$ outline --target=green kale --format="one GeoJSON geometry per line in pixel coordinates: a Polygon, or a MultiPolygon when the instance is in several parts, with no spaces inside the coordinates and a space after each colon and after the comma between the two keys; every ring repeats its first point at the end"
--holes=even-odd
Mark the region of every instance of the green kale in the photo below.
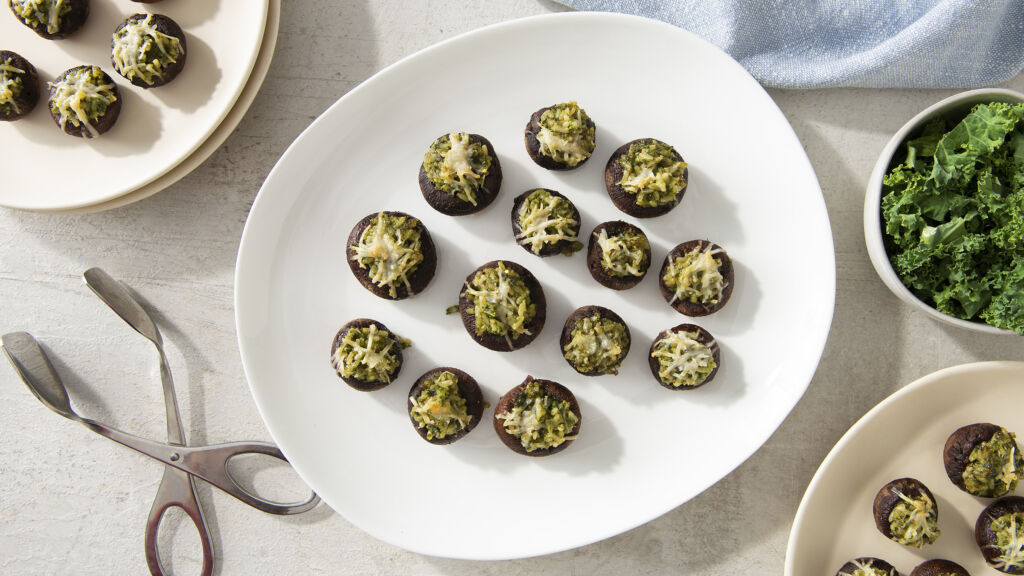
{"type": "Polygon", "coordinates": [[[919,136],[905,143],[906,159],[884,176],[881,209],[884,222],[886,247],[897,275],[918,297],[945,314],[964,319],[981,321],[1024,334],[1024,121],[1024,104],[993,103],[976,105],[966,117],[950,129],[943,118],[931,121],[919,136]]]}

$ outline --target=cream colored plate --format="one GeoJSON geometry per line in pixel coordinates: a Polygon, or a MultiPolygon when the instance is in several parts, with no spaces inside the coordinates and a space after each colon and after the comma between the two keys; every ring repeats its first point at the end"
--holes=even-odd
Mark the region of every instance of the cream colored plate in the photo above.
{"type": "Polygon", "coordinates": [[[842,437],[823,462],[804,495],[792,527],[785,565],[785,576],[834,575],[845,562],[858,556],[873,556],[889,561],[904,575],[926,559],[943,558],[958,562],[974,575],[999,573],[987,567],[973,538],[975,520],[991,499],[974,498],[958,489],[946,476],[941,455],[947,437],[959,427],[978,422],[991,422],[1024,435],[1024,415],[1020,412],[1024,399],[1024,362],[988,362],[962,365],[932,373],[899,390],[867,413],[842,437]],[[920,551],[887,540],[873,525],[872,504],[877,491],[890,480],[910,476],[922,481],[933,493],[939,506],[940,539],[920,551]]]}
{"type": "Polygon", "coordinates": [[[80,64],[98,64],[117,81],[123,100],[123,109],[115,127],[94,141],[65,135],[53,122],[46,107],[45,93],[36,109],[20,121],[0,123],[0,137],[4,144],[5,163],[20,169],[5,172],[6,182],[0,190],[0,206],[41,211],[65,211],[108,202],[157,180],[195,152],[224,120],[248,82],[264,36],[269,0],[179,0],[149,6],[124,0],[93,0],[91,13],[83,28],[65,40],[44,40],[18,21],[6,6],[0,12],[0,33],[4,49],[16,51],[34,64],[43,83],[52,80],[64,70],[80,64]],[[187,65],[179,77],[166,86],[148,91],[131,85],[111,69],[109,52],[110,36],[116,25],[130,14],[148,11],[166,14],[179,23],[186,33],[189,51],[187,65]]]}
{"type": "Polygon", "coordinates": [[[270,0],[264,38],[251,75],[235,104],[212,134],[189,156],[164,175],[132,192],[103,203],[67,210],[54,211],[61,213],[87,213],[103,211],[127,205],[151,196],[176,182],[193,171],[216,151],[233,132],[250,107],[267,75],[274,53],[280,21],[280,0],[270,0]]]}

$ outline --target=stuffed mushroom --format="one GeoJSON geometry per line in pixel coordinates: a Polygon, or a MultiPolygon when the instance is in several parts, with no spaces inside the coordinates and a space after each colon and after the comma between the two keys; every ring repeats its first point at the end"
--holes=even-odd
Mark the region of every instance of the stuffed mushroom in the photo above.
{"type": "Polygon", "coordinates": [[[706,240],[692,240],[678,245],[669,252],[662,266],[659,276],[659,287],[664,298],[672,307],[682,314],[693,317],[705,316],[715,312],[723,307],[728,301],[732,294],[735,282],[733,264],[727,253],[718,245],[706,240]]]}
{"type": "Polygon", "coordinates": [[[580,215],[575,205],[563,195],[555,191],[542,188],[538,188],[524,193],[515,198],[511,214],[511,218],[514,238],[519,245],[532,254],[543,257],[559,253],[570,255],[582,248],[582,244],[578,241],[580,226],[580,215]]]}
{"type": "Polygon", "coordinates": [[[88,138],[94,138],[110,130],[118,119],[121,110],[122,100],[119,90],[112,78],[96,66],[78,66],[65,71],[53,82],[49,84],[49,93],[48,106],[55,123],[66,133],[73,136],[88,138]]]}
{"type": "Polygon", "coordinates": [[[1000,571],[1010,574],[1024,574],[1024,498],[1017,496],[1006,496],[993,502],[982,511],[975,525],[975,539],[988,565],[1000,571]]]}
{"type": "Polygon", "coordinates": [[[497,351],[512,351],[526,346],[539,334],[544,325],[546,317],[546,302],[543,290],[533,274],[519,264],[509,261],[491,261],[479,267],[467,276],[460,294],[458,308],[465,329],[474,340],[486,348],[497,351]]]}
{"type": "Polygon", "coordinates": [[[836,576],[900,576],[899,573],[892,564],[880,559],[872,557],[861,557],[850,561],[843,565],[836,574],[836,576]]]}
{"type": "Polygon", "coordinates": [[[19,119],[29,113],[37,104],[39,97],[39,83],[36,69],[33,65],[17,53],[0,49],[0,121],[11,121],[19,119]]]}
{"type": "Polygon", "coordinates": [[[450,444],[468,434],[480,421],[484,407],[482,392],[476,380],[463,371],[449,367],[441,367],[429,371],[421,376],[410,389],[407,407],[413,425],[420,436],[430,443],[440,445],[450,444]]]}
{"type": "Polygon", "coordinates": [[[560,341],[563,356],[573,369],[586,376],[596,376],[608,374],[617,374],[622,363],[629,351],[631,340],[628,327],[619,315],[609,309],[599,306],[583,306],[574,311],[566,320],[561,334],[560,341]]]}
{"type": "Polygon", "coordinates": [[[651,137],[632,141],[617,149],[608,161],[605,171],[605,182],[607,191],[614,204],[621,210],[629,215],[641,218],[655,217],[666,213],[679,204],[686,191],[688,183],[688,165],[672,146],[651,137]]]}
{"type": "Polygon", "coordinates": [[[419,170],[419,187],[424,198],[432,208],[447,215],[457,216],[478,212],[492,203],[497,196],[502,182],[502,173],[499,161],[490,142],[482,136],[463,132],[453,132],[437,138],[428,149],[419,170]]]}
{"type": "Polygon", "coordinates": [[[123,21],[112,34],[111,49],[111,62],[116,72],[124,77],[134,85],[144,88],[158,87],[166,84],[178,76],[186,63],[187,49],[185,34],[177,23],[169,17],[158,14],[135,14],[123,21]]]}
{"type": "Polygon", "coordinates": [[[331,347],[331,364],[338,376],[350,386],[361,391],[373,391],[388,385],[398,376],[403,363],[402,350],[412,345],[407,339],[397,336],[383,324],[371,319],[359,318],[346,323],[336,334],[331,347]]]}
{"type": "Polygon", "coordinates": [[[671,390],[689,390],[705,385],[714,379],[720,366],[720,347],[714,337],[705,329],[696,325],[684,323],[659,333],[650,346],[648,361],[651,372],[659,384],[671,390]]]}
{"type": "Polygon", "coordinates": [[[938,527],[938,508],[936,500],[929,489],[919,480],[912,478],[901,478],[889,482],[880,489],[873,502],[873,516],[877,529],[887,538],[901,544],[918,548],[934,543],[941,533],[938,527]]]}
{"type": "Polygon", "coordinates": [[[434,275],[436,267],[436,252],[430,234],[420,220],[401,212],[383,211],[365,217],[356,224],[348,238],[347,257],[350,268],[357,279],[367,290],[382,298],[396,300],[407,298],[424,290],[434,275]]]}
{"type": "Polygon", "coordinates": [[[19,21],[30,28],[40,36],[47,39],[55,40],[62,39],[75,32],[85,23],[90,11],[90,5],[89,0],[10,0],[10,8],[19,21]]]}
{"type": "Polygon", "coordinates": [[[513,388],[500,398],[495,408],[493,426],[501,441],[513,451],[524,455],[536,457],[554,454],[567,448],[578,436],[582,419],[579,404],[572,392],[557,382],[535,379],[529,375],[524,382],[513,388]]]}
{"type": "Polygon", "coordinates": [[[1015,434],[999,426],[989,423],[976,423],[957,429],[946,441],[943,452],[943,461],[947,475],[954,484],[962,490],[976,496],[987,497],[999,497],[1014,491],[1024,470],[1024,462],[1015,439],[1015,434]]]}
{"type": "Polygon", "coordinates": [[[531,115],[525,129],[525,145],[530,158],[540,166],[552,170],[570,170],[578,167],[589,159],[596,147],[595,123],[575,101],[571,101],[542,108],[531,115]]]}
{"type": "Polygon", "coordinates": [[[645,277],[651,262],[651,250],[649,241],[645,234],[637,227],[622,221],[610,221],[597,225],[590,236],[587,253],[587,266],[593,278],[602,285],[615,290],[626,290],[636,285],[645,277]]]}
{"type": "Polygon", "coordinates": [[[965,568],[958,564],[949,560],[941,559],[933,559],[924,562],[915,567],[909,576],[971,576],[965,568]]]}

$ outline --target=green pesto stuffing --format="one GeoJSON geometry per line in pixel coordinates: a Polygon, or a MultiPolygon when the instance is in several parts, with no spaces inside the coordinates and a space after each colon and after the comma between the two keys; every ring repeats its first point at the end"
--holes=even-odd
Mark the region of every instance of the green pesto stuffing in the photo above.
{"type": "Polygon", "coordinates": [[[499,261],[497,266],[486,268],[476,273],[465,288],[464,294],[472,304],[468,311],[475,316],[476,332],[478,336],[488,333],[505,337],[511,348],[511,340],[529,332],[526,325],[533,320],[536,313],[536,306],[526,284],[515,270],[506,267],[504,262],[499,261]]]}
{"type": "Polygon", "coordinates": [[[596,145],[595,129],[587,114],[574,100],[570,102],[554,105],[543,112],[539,120],[540,130],[536,136],[540,146],[540,153],[551,158],[557,162],[573,167],[590,157],[596,145]]]}
{"type": "Polygon", "coordinates": [[[938,510],[934,502],[923,492],[914,497],[907,496],[893,487],[892,492],[902,500],[893,509],[888,518],[890,530],[892,534],[891,539],[898,543],[919,548],[927,544],[932,544],[939,537],[940,533],[938,526],[938,510]]]}
{"type": "Polygon", "coordinates": [[[630,228],[612,236],[608,236],[606,229],[602,229],[596,239],[601,250],[601,267],[609,276],[624,277],[630,276],[637,277],[643,276],[649,263],[649,242],[644,234],[630,228]]]}
{"type": "Polygon", "coordinates": [[[702,248],[698,247],[685,254],[670,261],[666,269],[662,279],[665,286],[674,293],[672,303],[678,300],[687,300],[693,303],[700,303],[706,305],[712,305],[717,304],[726,285],[725,280],[720,271],[721,261],[715,257],[717,251],[713,251],[710,244],[702,248]]]}
{"type": "Polygon", "coordinates": [[[574,368],[582,372],[598,372],[602,374],[617,374],[629,344],[626,328],[623,324],[596,313],[577,321],[570,333],[570,340],[564,351],[564,356],[574,368]]]}
{"type": "Polygon", "coordinates": [[[357,261],[360,267],[368,270],[368,275],[371,281],[381,287],[388,287],[390,296],[397,297],[397,286],[404,285],[408,293],[413,291],[408,277],[413,275],[424,258],[422,250],[419,221],[414,218],[380,212],[377,217],[363,232],[358,243],[351,246],[355,254],[351,258],[357,261]]]}
{"type": "Polygon", "coordinates": [[[61,20],[72,10],[71,2],[64,0],[11,0],[11,8],[16,15],[33,28],[45,27],[48,34],[55,34],[59,32],[61,20]]]}
{"type": "Polygon", "coordinates": [[[711,347],[697,340],[698,333],[679,330],[675,332],[671,331],[657,341],[650,356],[658,362],[658,377],[661,382],[676,388],[696,386],[704,382],[717,367],[711,347]]]}
{"type": "Polygon", "coordinates": [[[1016,512],[1003,515],[993,520],[990,526],[991,531],[995,537],[995,542],[987,547],[997,549],[998,556],[988,561],[995,568],[1005,572],[1011,569],[1018,570],[1024,567],[1024,513],[1016,512]]]}
{"type": "Polygon", "coordinates": [[[656,207],[674,203],[686,187],[685,175],[687,163],[678,159],[672,147],[660,141],[649,139],[631,144],[627,152],[620,157],[618,161],[623,171],[623,175],[618,183],[625,192],[636,196],[636,205],[643,207],[656,207]]]}
{"type": "Polygon", "coordinates": [[[568,440],[575,439],[570,434],[580,419],[572,411],[567,400],[558,400],[545,392],[537,382],[531,381],[517,394],[509,411],[496,415],[503,423],[504,428],[509,434],[518,438],[522,446],[529,452],[557,447],[568,440]]]}
{"type": "Polygon", "coordinates": [[[841,572],[840,575],[857,576],[892,576],[892,572],[885,569],[872,566],[869,564],[859,564],[855,563],[858,567],[851,573],[841,572]]]}
{"type": "Polygon", "coordinates": [[[516,239],[520,244],[529,247],[534,254],[539,254],[545,247],[549,247],[559,242],[568,241],[573,243],[565,250],[570,254],[580,249],[582,245],[577,242],[577,231],[579,223],[575,216],[572,204],[565,198],[552,194],[547,189],[535,189],[521,204],[518,215],[520,231],[516,239]]]}
{"type": "Polygon", "coordinates": [[[410,398],[412,405],[410,413],[419,427],[425,429],[428,439],[441,439],[459,432],[468,426],[472,417],[467,411],[467,400],[459,393],[457,376],[450,371],[444,371],[426,380],[418,395],[410,398]]]}
{"type": "Polygon", "coordinates": [[[472,140],[466,132],[448,134],[440,138],[433,143],[425,154],[423,164],[427,176],[434,187],[453,196],[458,199],[476,206],[478,193],[482,190],[484,182],[488,175],[492,164],[492,158],[485,143],[472,140]]]}
{"type": "Polygon", "coordinates": [[[21,96],[23,89],[23,82],[21,76],[25,71],[18,68],[11,64],[11,58],[6,58],[0,64],[0,116],[8,116],[20,113],[20,109],[17,104],[17,99],[21,96]]]}
{"type": "Polygon", "coordinates": [[[1024,461],[1017,447],[1014,434],[1001,428],[989,440],[978,444],[969,455],[969,462],[962,475],[968,492],[977,496],[990,497],[1000,497],[1015,490],[1024,468],[1024,461]]]}
{"type": "Polygon", "coordinates": [[[106,113],[110,105],[117,101],[116,88],[98,66],[82,67],[67,75],[59,82],[50,84],[53,91],[49,101],[50,111],[58,115],[62,127],[69,122],[74,126],[85,126],[91,135],[97,135],[92,124],[106,113]]]}
{"type": "Polygon", "coordinates": [[[160,32],[152,23],[152,13],[141,19],[133,19],[115,32],[112,38],[112,61],[116,70],[130,80],[139,79],[148,85],[153,85],[166,74],[169,66],[177,61],[181,53],[181,44],[179,38],[160,32]]]}
{"type": "Polygon", "coordinates": [[[412,344],[406,339],[400,338],[372,324],[366,327],[353,327],[346,332],[341,343],[332,356],[332,364],[339,375],[348,378],[353,378],[366,383],[380,382],[389,383],[391,378],[400,366],[398,352],[412,344]]]}

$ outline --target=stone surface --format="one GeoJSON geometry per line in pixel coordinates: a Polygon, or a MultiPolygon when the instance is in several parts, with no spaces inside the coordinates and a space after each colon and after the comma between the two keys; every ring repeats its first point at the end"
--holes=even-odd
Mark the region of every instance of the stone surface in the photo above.
{"type": "MultiPolygon", "coordinates": [[[[433,43],[488,24],[563,9],[548,1],[512,0],[501,2],[365,0],[285,2],[276,55],[267,79],[248,114],[219,151],[193,173],[160,194],[124,208],[92,215],[58,216],[0,210],[0,331],[32,331],[53,354],[81,412],[148,438],[164,437],[163,413],[155,351],[86,290],[79,275],[90,266],[100,266],[129,285],[155,310],[167,343],[190,441],[202,443],[269,438],[247,388],[237,349],[232,306],[235,255],[248,210],[266,174],[291,141],[331,103],[384,66],[433,43]]],[[[804,398],[764,447],[729,476],[693,500],[640,528],[583,548],[536,559],[495,563],[455,561],[416,555],[372,539],[324,506],[298,518],[263,515],[206,486],[199,490],[213,531],[220,574],[433,574],[513,576],[523,574],[781,574],[790,526],[803,492],[818,465],[846,429],[874,404],[921,375],[962,362],[1022,358],[1024,339],[979,336],[941,325],[909,309],[888,292],[871,268],[862,239],[861,210],[864,184],[879,152],[895,129],[922,108],[953,92],[916,90],[771,91],[803,142],[821,182],[831,220],[837,256],[837,301],[832,331],[819,368],[804,398]]],[[[0,574],[144,574],[143,525],[160,477],[160,465],[117,446],[45,410],[1,361],[0,365],[0,574]]],[[[198,542],[189,524],[178,518],[164,526],[176,574],[199,573],[198,542]]],[[[297,493],[287,471],[272,468],[257,475],[259,486],[289,494],[297,493]]],[[[1024,91],[1024,75],[1006,85],[1024,91]]]]}

